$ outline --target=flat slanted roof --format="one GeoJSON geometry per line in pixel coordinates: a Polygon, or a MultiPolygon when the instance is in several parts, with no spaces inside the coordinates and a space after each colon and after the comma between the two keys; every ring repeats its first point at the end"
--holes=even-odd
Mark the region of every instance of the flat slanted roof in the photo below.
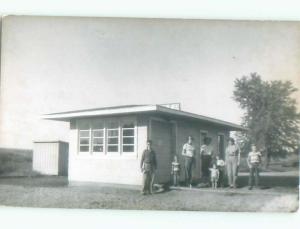
{"type": "Polygon", "coordinates": [[[231,130],[243,131],[247,130],[247,129],[237,124],[221,120],[200,115],[192,113],[179,110],[172,109],[161,105],[129,105],[125,106],[120,106],[99,108],[91,109],[70,111],[57,113],[46,114],[42,116],[43,119],[61,121],[69,121],[75,118],[84,118],[102,116],[119,115],[126,114],[143,113],[147,113],[154,112],[166,115],[175,116],[186,118],[194,119],[211,123],[227,127],[231,130]]]}

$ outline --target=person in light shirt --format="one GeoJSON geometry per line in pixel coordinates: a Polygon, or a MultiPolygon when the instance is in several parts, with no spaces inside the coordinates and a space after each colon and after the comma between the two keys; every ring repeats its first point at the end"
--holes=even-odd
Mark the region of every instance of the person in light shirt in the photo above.
{"type": "Polygon", "coordinates": [[[251,147],[252,152],[249,152],[247,159],[247,163],[250,170],[249,179],[249,189],[250,191],[253,187],[253,180],[255,180],[255,187],[258,187],[259,181],[259,169],[261,162],[261,158],[262,156],[260,152],[256,150],[256,145],[253,144],[251,147]]]}
{"type": "Polygon", "coordinates": [[[235,142],[233,138],[230,138],[226,149],[225,154],[226,159],[225,160],[227,171],[228,181],[230,189],[231,188],[236,188],[236,182],[238,174],[238,169],[240,162],[240,151],[239,147],[235,144],[235,142]]]}
{"type": "Polygon", "coordinates": [[[182,155],[184,158],[185,177],[185,182],[187,186],[192,187],[192,169],[194,165],[195,161],[195,147],[193,144],[193,137],[191,136],[188,137],[188,142],[183,145],[182,155]]]}

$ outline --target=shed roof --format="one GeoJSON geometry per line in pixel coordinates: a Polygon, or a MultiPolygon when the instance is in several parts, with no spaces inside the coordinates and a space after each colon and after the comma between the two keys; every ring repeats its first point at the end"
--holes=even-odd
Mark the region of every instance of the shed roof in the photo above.
{"type": "Polygon", "coordinates": [[[237,124],[209,117],[188,112],[180,110],[173,109],[160,105],[127,105],[125,106],[119,106],[98,108],[90,109],[69,111],[56,113],[45,114],[41,117],[44,119],[60,121],[69,121],[76,118],[84,118],[106,116],[119,115],[126,114],[149,113],[156,113],[175,117],[173,116],[184,118],[192,119],[206,122],[225,127],[231,130],[243,131],[248,129],[237,124]]]}

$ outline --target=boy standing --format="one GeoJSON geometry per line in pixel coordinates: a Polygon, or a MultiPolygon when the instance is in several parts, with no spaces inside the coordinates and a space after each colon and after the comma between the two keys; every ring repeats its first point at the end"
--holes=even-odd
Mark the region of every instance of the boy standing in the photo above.
{"type": "Polygon", "coordinates": [[[249,179],[249,189],[250,191],[253,187],[253,180],[255,180],[255,187],[258,187],[259,181],[259,167],[261,163],[261,158],[262,156],[260,152],[258,152],[255,145],[252,145],[251,148],[252,151],[248,154],[247,162],[250,170],[249,179]]]}

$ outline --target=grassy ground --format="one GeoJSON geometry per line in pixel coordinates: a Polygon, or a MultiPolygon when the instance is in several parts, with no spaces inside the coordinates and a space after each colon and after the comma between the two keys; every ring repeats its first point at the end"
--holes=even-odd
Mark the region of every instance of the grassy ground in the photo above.
{"type": "Polygon", "coordinates": [[[32,150],[26,150],[10,149],[0,148],[0,176],[30,176],[35,174],[32,170],[32,150]]]}
{"type": "Polygon", "coordinates": [[[32,207],[71,208],[92,208],[115,209],[135,209],[158,210],[190,210],[213,211],[282,211],[286,212],[295,211],[298,207],[299,167],[295,166],[284,167],[282,163],[274,163],[270,165],[271,172],[262,173],[261,181],[262,189],[250,191],[247,190],[248,169],[241,173],[238,182],[239,188],[235,190],[223,189],[219,189],[213,192],[210,188],[170,190],[150,196],[144,196],[140,195],[139,187],[94,185],[88,185],[70,186],[66,177],[42,177],[32,171],[32,151],[28,150],[20,150],[0,149],[0,205],[32,207]]]}
{"type": "MultiPolygon", "coordinates": [[[[286,183],[282,181],[279,183],[286,185],[269,187],[265,189],[259,189],[250,191],[245,187],[241,187],[235,190],[227,189],[219,189],[213,192],[210,188],[194,189],[169,190],[149,196],[143,196],[140,194],[139,187],[97,185],[89,185],[69,186],[66,177],[34,177],[30,178],[0,178],[0,205],[13,206],[65,208],[89,208],[116,209],[134,209],[157,210],[178,210],[223,211],[248,211],[252,212],[261,211],[273,211],[288,212],[295,211],[298,207],[298,186],[293,186],[290,181],[297,183],[298,177],[289,177],[289,179],[284,179],[286,183]]],[[[278,179],[270,177],[267,179],[278,179]]],[[[271,182],[273,184],[278,182],[271,182]]]]}

